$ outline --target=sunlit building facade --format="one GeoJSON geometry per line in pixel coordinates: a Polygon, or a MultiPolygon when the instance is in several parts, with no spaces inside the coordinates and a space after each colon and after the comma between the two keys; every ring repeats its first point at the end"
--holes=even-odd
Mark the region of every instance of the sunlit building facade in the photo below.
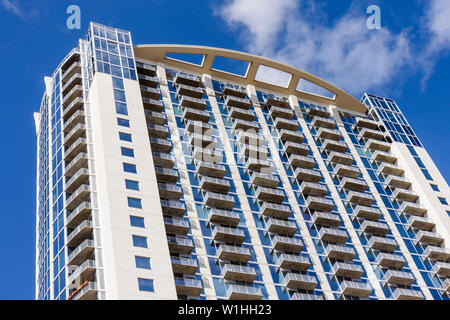
{"type": "Polygon", "coordinates": [[[450,224],[449,187],[395,102],[368,94],[360,101],[320,78],[278,62],[236,51],[197,46],[133,45],[130,32],[91,23],[87,36],[64,59],[51,77],[45,78],[46,89],[39,112],[35,114],[37,138],[36,299],[84,300],[99,299],[302,300],[407,299],[448,300],[450,289],[450,224]],[[261,67],[288,75],[289,82],[283,87],[258,78],[261,67]],[[247,62],[248,67],[243,75],[216,68],[215,60],[247,62]],[[320,95],[298,89],[302,80],[332,94],[320,95]],[[199,64],[183,59],[192,56],[200,57],[199,64]]]}

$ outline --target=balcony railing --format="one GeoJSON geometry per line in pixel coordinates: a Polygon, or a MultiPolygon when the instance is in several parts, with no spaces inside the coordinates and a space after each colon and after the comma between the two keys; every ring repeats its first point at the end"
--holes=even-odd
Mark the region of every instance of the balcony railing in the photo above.
{"type": "Polygon", "coordinates": [[[264,215],[269,217],[273,217],[277,218],[286,219],[290,216],[292,212],[290,208],[288,206],[280,204],[265,202],[264,202],[260,209],[260,212],[264,215]]]}
{"type": "Polygon", "coordinates": [[[231,210],[235,205],[235,198],[232,196],[214,192],[206,191],[204,197],[206,205],[213,207],[231,210]]]}
{"type": "Polygon", "coordinates": [[[273,218],[269,218],[266,223],[266,226],[269,232],[292,236],[297,232],[297,227],[295,223],[291,221],[287,221],[273,218]]]}
{"type": "Polygon", "coordinates": [[[222,268],[221,275],[225,280],[240,281],[248,283],[252,283],[256,278],[257,277],[256,270],[252,267],[237,265],[227,264],[222,268]]]}
{"type": "Polygon", "coordinates": [[[322,177],[321,173],[319,171],[311,170],[312,169],[297,168],[294,174],[297,180],[302,181],[312,182],[313,183],[317,183],[321,181],[322,177]]]}
{"type": "Polygon", "coordinates": [[[341,153],[345,153],[348,149],[347,145],[343,142],[339,141],[329,140],[328,139],[324,141],[322,145],[325,150],[338,152],[341,153]]]}
{"type": "Polygon", "coordinates": [[[255,195],[258,200],[263,201],[267,201],[276,203],[280,203],[284,201],[285,195],[283,191],[276,189],[269,188],[257,186],[256,193],[255,195]]]}
{"type": "Polygon", "coordinates": [[[316,163],[314,159],[310,157],[293,154],[289,156],[289,161],[294,167],[298,167],[308,169],[312,169],[315,167],[316,163]]]}
{"type": "Polygon", "coordinates": [[[362,267],[360,265],[345,263],[339,262],[337,262],[333,264],[332,268],[332,272],[333,272],[335,276],[348,278],[359,279],[364,275],[364,271],[362,267]]]}
{"type": "Polygon", "coordinates": [[[324,241],[336,243],[342,243],[342,244],[346,242],[348,238],[348,234],[345,231],[337,229],[332,229],[324,227],[322,227],[319,232],[318,235],[321,240],[324,241]]]}
{"type": "Polygon", "coordinates": [[[340,245],[329,244],[325,249],[325,252],[328,258],[333,259],[338,259],[340,260],[349,261],[353,260],[356,255],[356,251],[352,248],[340,245]]]}
{"type": "Polygon", "coordinates": [[[342,281],[340,285],[342,292],[343,295],[362,297],[366,298],[370,296],[372,289],[369,284],[365,283],[352,281],[351,281],[346,280],[342,281]]]}
{"type": "Polygon", "coordinates": [[[387,224],[380,222],[365,220],[361,225],[361,229],[363,232],[372,234],[380,236],[386,236],[389,232],[390,230],[387,224]]]}
{"type": "Polygon", "coordinates": [[[376,250],[392,252],[394,252],[398,246],[395,240],[393,239],[386,238],[374,236],[372,236],[368,242],[368,245],[371,249],[376,250]]]}
{"type": "Polygon", "coordinates": [[[309,210],[314,210],[327,212],[331,212],[334,208],[334,204],[332,200],[324,198],[321,198],[313,196],[309,196],[306,200],[306,205],[309,210]]]}
{"type": "Polygon", "coordinates": [[[367,184],[362,180],[346,177],[342,179],[340,184],[341,188],[343,188],[354,191],[363,192],[368,188],[367,184]]]}
{"type": "Polygon", "coordinates": [[[289,270],[306,271],[308,270],[311,264],[308,258],[303,256],[283,253],[283,254],[279,255],[277,259],[277,266],[280,268],[289,270]]]}
{"type": "Polygon", "coordinates": [[[176,290],[178,295],[197,296],[199,296],[203,290],[202,284],[200,280],[194,279],[175,277],[175,282],[176,290]]]}
{"type": "Polygon", "coordinates": [[[289,142],[288,141],[301,144],[304,140],[305,139],[303,134],[299,132],[296,132],[284,129],[282,129],[278,131],[281,141],[285,142],[289,142]]]}
{"type": "Polygon", "coordinates": [[[361,205],[368,206],[372,206],[373,202],[375,201],[374,197],[370,194],[353,191],[352,191],[348,193],[347,198],[348,198],[350,202],[361,205]]]}
{"type": "Polygon", "coordinates": [[[289,288],[304,290],[312,291],[317,287],[318,283],[315,277],[309,275],[294,273],[287,273],[285,277],[284,278],[284,284],[289,288]]]}
{"type": "Polygon", "coordinates": [[[336,127],[336,123],[332,120],[315,116],[312,119],[311,124],[316,127],[321,127],[330,129],[334,129],[336,127]]]}
{"type": "Polygon", "coordinates": [[[222,193],[226,193],[230,190],[231,186],[230,182],[228,180],[216,178],[212,177],[204,176],[200,179],[200,187],[205,190],[222,193]]]}
{"type": "Polygon", "coordinates": [[[230,300],[260,300],[264,297],[263,296],[261,289],[258,287],[253,287],[242,285],[233,284],[229,284],[229,285],[226,291],[227,297],[230,300]]]}
{"type": "Polygon", "coordinates": [[[305,181],[303,181],[300,186],[300,187],[299,191],[304,194],[308,195],[313,196],[325,197],[326,196],[328,192],[328,188],[325,186],[317,183],[313,183],[305,181]]]}
{"type": "Polygon", "coordinates": [[[414,283],[415,279],[413,275],[409,272],[399,271],[393,270],[389,270],[385,273],[384,277],[385,281],[391,284],[406,286],[410,286],[414,283]]]}
{"type": "Polygon", "coordinates": [[[381,266],[387,267],[402,268],[406,263],[405,259],[401,256],[393,254],[385,253],[379,253],[374,261],[381,266]]]}
{"type": "Polygon", "coordinates": [[[301,252],[304,246],[302,239],[287,237],[277,235],[271,239],[272,243],[274,249],[280,251],[288,252],[299,253],[301,252]]]}
{"type": "Polygon", "coordinates": [[[221,245],[218,250],[217,253],[219,259],[227,261],[231,261],[235,262],[246,263],[250,260],[251,256],[251,250],[245,247],[241,247],[226,245],[221,245]]]}
{"type": "Polygon", "coordinates": [[[297,143],[288,141],[284,145],[284,151],[290,155],[293,154],[305,156],[309,154],[310,152],[308,145],[304,144],[297,143]]]}
{"type": "Polygon", "coordinates": [[[348,154],[331,151],[328,157],[329,161],[340,164],[348,165],[352,165],[354,161],[354,160],[352,156],[348,154]]]}
{"type": "Polygon", "coordinates": [[[324,226],[333,227],[337,227],[341,224],[341,220],[339,216],[335,214],[328,213],[322,212],[315,212],[313,216],[312,222],[315,224],[324,226]]]}
{"type": "Polygon", "coordinates": [[[342,136],[339,130],[332,129],[332,130],[325,128],[320,128],[317,132],[317,136],[323,139],[327,139],[336,141],[340,141],[340,140],[342,136]]]}
{"type": "Polygon", "coordinates": [[[397,300],[424,300],[424,296],[423,295],[420,291],[408,289],[400,288],[396,288],[393,293],[392,295],[392,299],[397,300]]]}
{"type": "Polygon", "coordinates": [[[380,210],[376,208],[359,205],[355,207],[353,211],[355,215],[359,218],[377,221],[381,218],[382,214],[380,210]]]}
{"type": "Polygon", "coordinates": [[[225,99],[225,103],[227,106],[248,109],[252,106],[252,104],[250,100],[245,98],[240,98],[232,96],[227,96],[225,99]]]}
{"type": "MultiPolygon", "coordinates": [[[[180,104],[182,107],[186,107],[204,111],[206,109],[207,105],[206,100],[204,99],[194,98],[196,97],[183,96],[180,100],[180,104]]],[[[201,91],[200,89],[199,94],[203,95],[202,90],[201,91]]]]}

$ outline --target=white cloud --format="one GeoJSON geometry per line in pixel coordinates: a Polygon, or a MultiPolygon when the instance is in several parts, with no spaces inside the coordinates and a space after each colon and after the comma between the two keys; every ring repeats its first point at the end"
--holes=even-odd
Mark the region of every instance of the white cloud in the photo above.
{"type": "Polygon", "coordinates": [[[431,0],[429,8],[426,15],[426,25],[428,29],[431,34],[431,39],[429,47],[429,51],[434,52],[438,52],[446,49],[450,49],[450,0],[431,0]]]}
{"type": "Polygon", "coordinates": [[[249,0],[231,0],[220,9],[220,16],[232,26],[238,24],[246,35],[247,50],[294,66],[321,77],[330,82],[354,94],[360,94],[364,91],[375,89],[390,83],[404,68],[413,62],[411,45],[406,32],[394,34],[385,28],[378,30],[367,30],[365,12],[356,12],[351,9],[344,15],[336,20],[331,26],[324,25],[317,17],[323,18],[323,12],[319,9],[298,0],[271,1],[249,0]]]}
{"type": "Polygon", "coordinates": [[[8,11],[21,18],[25,18],[25,14],[24,13],[17,2],[18,1],[12,0],[1,0],[1,5],[8,11]]]}

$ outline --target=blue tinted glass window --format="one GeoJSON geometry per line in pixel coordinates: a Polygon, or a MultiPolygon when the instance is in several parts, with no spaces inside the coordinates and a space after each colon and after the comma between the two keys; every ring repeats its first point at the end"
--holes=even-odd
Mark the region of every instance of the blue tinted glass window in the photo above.
{"type": "Polygon", "coordinates": [[[130,121],[126,119],[118,118],[117,117],[118,125],[121,126],[125,127],[130,128],[130,121]]]}
{"type": "Polygon", "coordinates": [[[132,237],[133,241],[133,245],[136,247],[147,248],[148,246],[147,242],[147,238],[142,236],[133,235],[132,237]]]}
{"type": "Polygon", "coordinates": [[[137,170],[136,165],[132,164],[123,163],[123,166],[124,172],[132,173],[136,174],[137,172],[137,170]]]}
{"type": "Polygon", "coordinates": [[[120,132],[119,131],[119,136],[120,140],[128,142],[132,142],[132,138],[131,134],[120,132]]]}
{"type": "Polygon", "coordinates": [[[128,206],[132,208],[142,209],[142,203],[141,199],[130,197],[128,197],[128,206]]]}
{"type": "Polygon", "coordinates": [[[142,269],[152,270],[151,269],[151,267],[150,258],[147,257],[135,256],[136,267],[142,269]]]}
{"type": "Polygon", "coordinates": [[[153,292],[154,292],[154,284],[153,280],[148,279],[138,278],[138,282],[139,288],[140,291],[153,292]]]}
{"type": "Polygon", "coordinates": [[[422,169],[422,171],[427,180],[433,181],[433,179],[430,174],[428,170],[424,169],[422,169]]]}
{"type": "Polygon", "coordinates": [[[134,150],[129,148],[121,147],[121,154],[124,156],[130,157],[134,157],[134,150]]]}
{"type": "Polygon", "coordinates": [[[127,105],[125,103],[117,102],[115,103],[116,107],[116,111],[119,115],[120,114],[128,116],[128,114],[127,105]]]}
{"type": "Polygon", "coordinates": [[[435,191],[439,192],[440,191],[438,186],[433,184],[430,184],[431,188],[435,191]]]}
{"type": "Polygon", "coordinates": [[[132,216],[130,216],[130,222],[131,226],[135,227],[144,228],[145,228],[145,225],[144,218],[140,217],[132,216]]]}
{"type": "Polygon", "coordinates": [[[124,90],[124,86],[123,79],[119,78],[112,77],[113,81],[113,88],[115,89],[119,89],[124,90]]]}
{"type": "Polygon", "coordinates": [[[139,186],[139,182],[138,181],[126,180],[125,181],[127,190],[128,189],[138,191],[140,190],[139,186]]]}
{"type": "Polygon", "coordinates": [[[446,199],[441,197],[438,197],[438,198],[442,205],[443,204],[444,205],[448,205],[448,203],[446,199]]]}
{"type": "Polygon", "coordinates": [[[127,102],[126,101],[125,92],[120,90],[115,89],[114,92],[114,96],[117,101],[127,102]]]}

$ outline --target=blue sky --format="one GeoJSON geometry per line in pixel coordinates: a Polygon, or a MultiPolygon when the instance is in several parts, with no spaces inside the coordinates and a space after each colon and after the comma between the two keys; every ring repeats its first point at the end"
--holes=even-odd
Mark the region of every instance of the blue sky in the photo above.
{"type": "Polygon", "coordinates": [[[149,0],[117,1],[58,1],[44,0],[36,1],[0,0],[0,25],[3,35],[0,40],[3,76],[0,86],[5,121],[0,136],[4,154],[0,161],[3,168],[0,190],[3,218],[0,227],[0,248],[2,259],[0,270],[0,299],[34,299],[35,164],[36,148],[33,113],[38,110],[44,88],[43,76],[52,74],[61,59],[75,46],[77,39],[85,36],[89,20],[132,31],[134,44],[169,43],[205,45],[247,51],[283,61],[317,75],[350,92],[359,99],[364,91],[395,99],[446,179],[450,180],[448,140],[450,136],[450,102],[448,86],[450,79],[450,0],[420,0],[400,1],[378,0],[303,1],[297,0],[237,0],[221,1],[205,0],[187,1],[149,0]],[[74,3],[80,6],[82,18],[81,30],[67,30],[66,25],[66,8],[74,3]],[[367,7],[373,4],[380,6],[382,30],[368,30],[365,26],[367,7]]]}

